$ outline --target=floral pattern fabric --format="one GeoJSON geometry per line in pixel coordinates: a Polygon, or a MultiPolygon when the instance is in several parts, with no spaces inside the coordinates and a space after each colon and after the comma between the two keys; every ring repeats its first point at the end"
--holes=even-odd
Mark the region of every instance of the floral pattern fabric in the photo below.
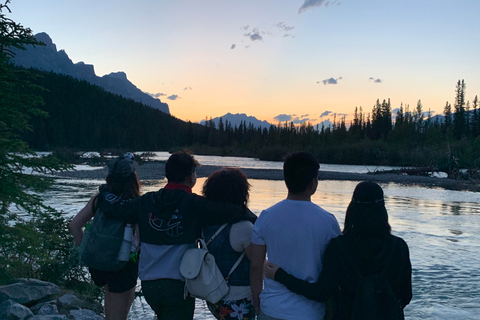
{"type": "Polygon", "coordinates": [[[246,298],[239,300],[221,300],[215,304],[208,302],[207,303],[209,309],[216,319],[223,320],[251,320],[255,319],[255,312],[253,304],[251,299],[246,298]]]}

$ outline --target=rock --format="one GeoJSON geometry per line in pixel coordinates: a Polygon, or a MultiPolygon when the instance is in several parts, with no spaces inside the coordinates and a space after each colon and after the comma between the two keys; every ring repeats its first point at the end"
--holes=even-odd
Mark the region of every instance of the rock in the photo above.
{"type": "Polygon", "coordinates": [[[0,286],[0,295],[6,295],[10,299],[14,301],[28,306],[38,301],[51,295],[59,294],[60,292],[59,287],[51,283],[46,282],[38,280],[23,279],[19,279],[16,283],[4,286],[0,286]]]}
{"type": "Polygon", "coordinates": [[[37,315],[58,315],[58,307],[54,304],[44,304],[38,311],[37,315]]]}
{"type": "Polygon", "coordinates": [[[84,306],[84,302],[72,294],[65,294],[58,299],[60,304],[61,304],[62,308],[77,309],[79,309],[83,307],[84,306]]]}
{"type": "Polygon", "coordinates": [[[37,315],[27,319],[30,320],[64,320],[69,318],[65,315],[37,315]]]}
{"type": "Polygon", "coordinates": [[[35,314],[38,314],[39,311],[43,306],[48,305],[57,305],[58,301],[56,300],[50,300],[52,301],[42,302],[41,302],[31,307],[30,306],[30,310],[35,314]]]}
{"type": "Polygon", "coordinates": [[[84,309],[80,309],[78,310],[71,310],[70,313],[74,318],[76,320],[103,320],[104,318],[98,315],[94,312],[90,310],[84,309]]]}
{"type": "Polygon", "coordinates": [[[20,320],[29,318],[33,315],[32,311],[28,308],[12,300],[7,300],[1,303],[0,304],[0,319],[16,320],[20,320]]]}

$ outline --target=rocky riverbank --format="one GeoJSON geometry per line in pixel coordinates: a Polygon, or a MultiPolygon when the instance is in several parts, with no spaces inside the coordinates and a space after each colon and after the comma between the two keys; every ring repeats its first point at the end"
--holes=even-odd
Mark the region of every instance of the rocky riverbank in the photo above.
{"type": "Polygon", "coordinates": [[[91,300],[82,296],[63,291],[56,284],[33,279],[17,279],[12,284],[0,286],[0,319],[17,319],[56,320],[68,319],[81,320],[99,320],[104,319],[100,314],[103,309],[100,303],[91,300]]]}
{"type": "MultiPolygon", "coordinates": [[[[475,181],[456,180],[445,178],[440,178],[390,173],[383,173],[379,172],[366,174],[324,171],[319,170],[319,180],[336,180],[363,181],[367,180],[374,181],[381,183],[394,183],[416,185],[445,188],[451,190],[457,190],[480,191],[480,185],[475,181]]],[[[164,179],[165,166],[165,162],[148,162],[138,167],[137,172],[141,180],[155,180],[164,179]]],[[[256,169],[242,168],[242,171],[247,175],[249,179],[276,180],[283,180],[283,174],[282,170],[274,169],[256,169]]],[[[106,168],[103,167],[96,170],[88,170],[70,171],[59,173],[56,176],[80,179],[104,179],[108,173],[106,168]]],[[[200,166],[197,169],[197,177],[206,177],[216,170],[222,168],[218,166],[200,166]]]]}

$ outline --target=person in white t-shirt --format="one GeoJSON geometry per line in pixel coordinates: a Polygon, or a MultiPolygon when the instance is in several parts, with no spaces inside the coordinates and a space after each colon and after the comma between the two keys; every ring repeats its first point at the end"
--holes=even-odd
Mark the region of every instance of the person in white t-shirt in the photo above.
{"type": "Polygon", "coordinates": [[[283,319],[296,320],[323,319],[325,312],[325,305],[291,292],[283,285],[270,279],[265,279],[262,287],[264,262],[267,254],[269,260],[296,277],[313,283],[317,280],[321,270],[323,253],[330,240],[341,234],[338,222],[334,216],[315,204],[311,202],[311,197],[316,191],[318,184],[318,175],[319,165],[318,160],[309,152],[299,152],[289,155],[286,159],[283,166],[284,178],[288,191],[287,198],[262,212],[254,225],[252,239],[251,278],[251,285],[254,305],[259,320],[283,319]]]}
{"type": "MultiPolygon", "coordinates": [[[[223,275],[228,281],[230,289],[227,295],[216,303],[207,302],[208,307],[217,320],[229,318],[246,320],[255,319],[255,314],[250,287],[250,275],[251,243],[253,224],[249,221],[239,221],[241,222],[226,225],[207,246],[209,250],[213,255],[218,266],[223,275]]],[[[205,182],[203,188],[203,194],[207,199],[215,201],[227,201],[239,205],[247,205],[250,185],[245,174],[237,168],[223,168],[212,173],[205,182]]],[[[203,230],[206,241],[212,238],[222,225],[210,225],[204,227],[203,230]]],[[[232,214],[225,211],[225,215],[232,214]]]]}

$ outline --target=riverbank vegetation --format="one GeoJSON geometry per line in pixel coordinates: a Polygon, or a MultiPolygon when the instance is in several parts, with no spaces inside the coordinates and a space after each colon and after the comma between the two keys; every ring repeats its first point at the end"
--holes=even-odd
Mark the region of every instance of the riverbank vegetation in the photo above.
{"type": "MultiPolygon", "coordinates": [[[[12,67],[9,63],[13,47],[22,49],[25,44],[41,45],[32,35],[31,30],[10,19],[7,15],[10,11],[8,5],[10,0],[0,2],[0,176],[0,286],[16,278],[33,278],[53,282],[68,288],[74,288],[84,292],[93,293],[97,289],[85,280],[85,271],[73,254],[73,238],[68,230],[66,220],[61,213],[43,203],[41,193],[51,186],[52,181],[46,174],[71,168],[70,165],[52,156],[39,158],[21,137],[32,130],[31,118],[39,119],[49,117],[43,109],[41,97],[32,93],[43,90],[35,84],[37,78],[28,71],[12,67]]],[[[93,294],[98,296],[98,291],[93,294]]]]}

